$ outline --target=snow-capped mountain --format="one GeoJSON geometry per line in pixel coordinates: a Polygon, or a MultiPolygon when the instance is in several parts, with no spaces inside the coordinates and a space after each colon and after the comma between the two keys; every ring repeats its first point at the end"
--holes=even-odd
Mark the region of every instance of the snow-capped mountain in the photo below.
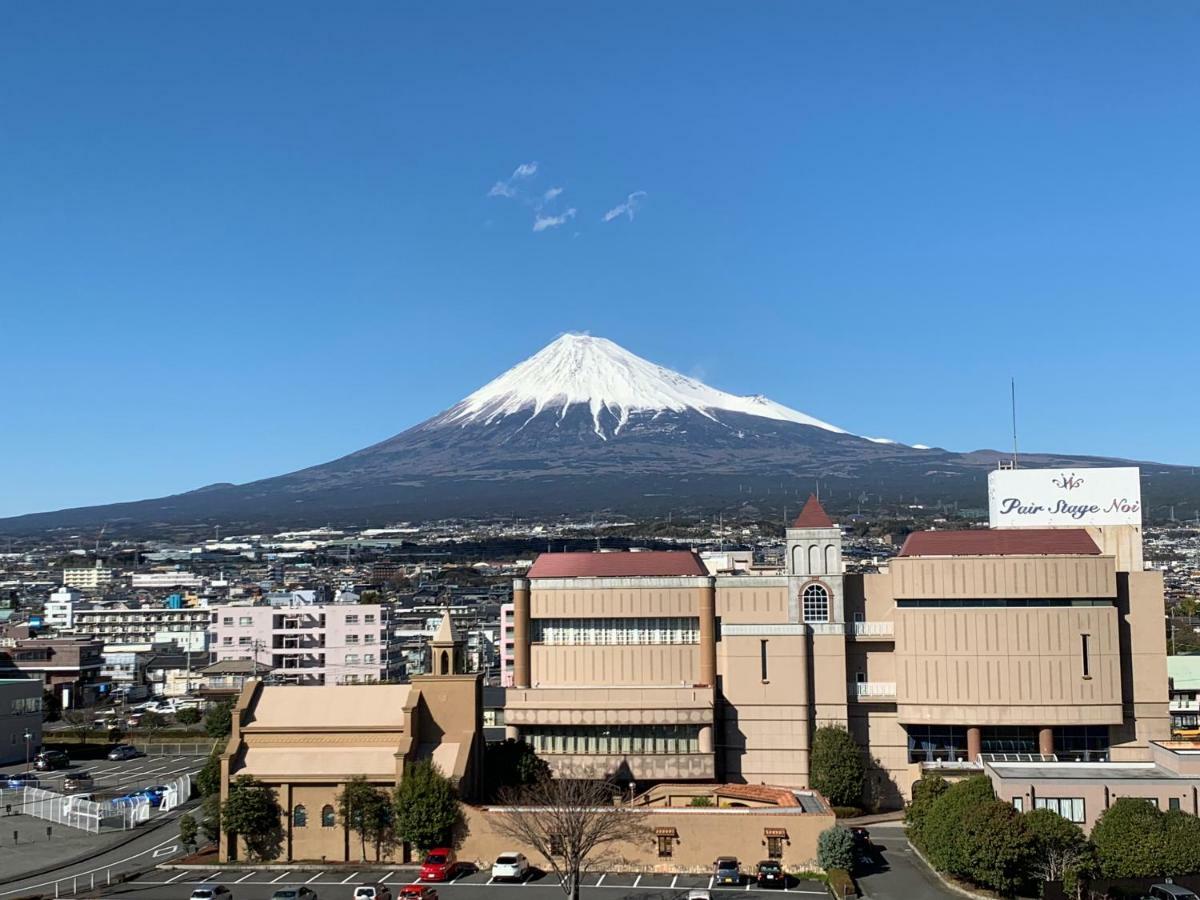
{"type": "Polygon", "coordinates": [[[566,333],[531,357],[479,389],[433,421],[437,424],[492,424],[510,416],[523,416],[527,422],[542,414],[564,418],[574,405],[589,409],[596,435],[603,439],[619,434],[633,414],[694,412],[718,422],[722,413],[735,413],[813,426],[835,433],[848,433],[843,429],[771,401],[762,395],[738,396],[717,390],[699,381],[643,359],[605,338],[566,333]],[[601,419],[615,419],[615,425],[607,427],[601,419]]]}
{"type": "MultiPolygon", "coordinates": [[[[220,484],[172,497],[0,519],[0,533],[25,533],[46,528],[106,526],[110,533],[189,525],[267,527],[330,524],[362,525],[446,517],[545,517],[606,511],[628,517],[722,510],[735,515],[778,517],[797,507],[818,482],[832,512],[865,506],[954,501],[975,507],[986,506],[986,474],[1003,455],[993,451],[959,453],[857,435],[763,397],[733,395],[643,359],[606,339],[566,334],[445,411],[386,440],[333,461],[285,475],[240,485],[220,484]]],[[[1200,478],[1194,469],[1143,464],[1147,508],[1160,491],[1168,503],[1200,502],[1200,478]]],[[[1100,458],[1026,454],[1024,464],[1087,466],[1115,462],[1100,458]]]]}

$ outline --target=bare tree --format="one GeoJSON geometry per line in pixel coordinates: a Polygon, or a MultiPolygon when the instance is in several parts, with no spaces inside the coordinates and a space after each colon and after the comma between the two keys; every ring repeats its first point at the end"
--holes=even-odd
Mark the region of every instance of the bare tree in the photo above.
{"type": "Polygon", "coordinates": [[[90,708],[73,708],[65,711],[62,717],[69,727],[70,731],[76,736],[81,744],[86,743],[88,736],[96,729],[97,719],[95,710],[90,708]]]}
{"type": "Polygon", "coordinates": [[[500,803],[505,809],[496,811],[494,825],[499,832],[537,851],[548,860],[565,894],[573,900],[579,900],[580,880],[587,871],[612,863],[618,856],[615,845],[649,839],[650,834],[644,811],[613,804],[614,790],[607,782],[545,778],[535,784],[505,789],[500,792],[500,803]]]}

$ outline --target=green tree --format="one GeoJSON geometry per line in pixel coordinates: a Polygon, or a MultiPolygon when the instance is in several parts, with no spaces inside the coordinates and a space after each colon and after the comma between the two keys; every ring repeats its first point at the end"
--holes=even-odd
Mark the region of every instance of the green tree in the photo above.
{"type": "Polygon", "coordinates": [[[1200,819],[1193,815],[1177,810],[1170,810],[1163,813],[1161,820],[1163,835],[1164,851],[1159,871],[1164,874],[1175,875],[1192,874],[1200,872],[1200,819]]]}
{"type": "Polygon", "coordinates": [[[1006,894],[1011,894],[1027,880],[1032,848],[1031,837],[1024,821],[1011,805],[999,800],[990,800],[967,809],[962,819],[957,852],[959,869],[950,871],[975,883],[1006,894]]]}
{"type": "Polygon", "coordinates": [[[337,813],[342,824],[356,832],[360,838],[362,862],[366,862],[366,848],[368,841],[375,845],[376,861],[380,858],[382,846],[389,841],[393,828],[393,811],[387,793],[371,785],[364,776],[358,775],[349,780],[336,798],[337,813]]]}
{"type": "Polygon", "coordinates": [[[1090,849],[1086,837],[1078,826],[1049,809],[1034,809],[1022,815],[1031,839],[1031,858],[1030,871],[1033,876],[1043,881],[1062,881],[1070,871],[1077,870],[1088,860],[1090,849]]]}
{"type": "Polygon", "coordinates": [[[199,823],[200,831],[207,843],[215,843],[219,838],[221,830],[221,805],[219,793],[213,793],[203,797],[200,807],[200,818],[199,823]]]}
{"type": "Polygon", "coordinates": [[[494,798],[502,789],[531,785],[551,776],[550,767],[534,750],[529,744],[523,741],[508,739],[501,743],[488,745],[485,751],[484,770],[487,774],[488,788],[489,794],[494,798]]]}
{"type": "Polygon", "coordinates": [[[139,719],[139,727],[148,740],[156,732],[164,727],[166,723],[165,719],[161,714],[154,711],[147,711],[142,713],[139,719]]]}
{"type": "Polygon", "coordinates": [[[982,775],[976,775],[953,784],[934,800],[925,817],[922,832],[926,853],[931,863],[940,870],[952,873],[962,873],[966,867],[964,855],[965,850],[960,841],[965,815],[969,810],[996,799],[989,777],[982,775]]]}
{"type": "Polygon", "coordinates": [[[195,818],[190,814],[183,814],[179,820],[179,835],[181,843],[186,847],[190,849],[195,848],[197,841],[198,827],[195,818]]]}
{"type": "Polygon", "coordinates": [[[232,713],[233,705],[232,701],[225,701],[209,708],[205,717],[205,730],[208,735],[216,739],[229,736],[232,729],[232,713]]]}
{"type": "Polygon", "coordinates": [[[930,810],[937,799],[949,789],[949,784],[939,775],[927,775],[915,782],[912,789],[912,799],[905,813],[905,820],[908,825],[908,837],[919,849],[925,847],[923,830],[930,810]]]}
{"type": "Polygon", "coordinates": [[[224,830],[243,839],[248,853],[252,860],[265,860],[275,858],[278,854],[281,841],[281,810],[273,789],[255,778],[243,775],[238,777],[230,786],[228,797],[221,807],[220,818],[224,830]]]}
{"type": "Polygon", "coordinates": [[[1095,848],[1098,865],[1102,875],[1109,878],[1137,878],[1164,874],[1159,862],[1166,854],[1166,839],[1161,812],[1151,803],[1135,798],[1119,798],[1101,814],[1091,832],[1091,840],[1095,848]]]}
{"type": "Polygon", "coordinates": [[[175,715],[175,719],[178,724],[186,726],[194,725],[200,722],[202,715],[200,711],[194,707],[186,707],[179,710],[175,715]]]}
{"type": "Polygon", "coordinates": [[[864,779],[864,765],[860,749],[844,727],[830,725],[818,728],[815,733],[810,758],[810,784],[835,806],[853,806],[861,802],[864,779]]]}
{"type": "Polygon", "coordinates": [[[430,760],[423,760],[407,766],[400,784],[396,789],[394,797],[396,832],[401,839],[423,850],[446,844],[461,814],[457,792],[452,784],[430,760]]]}
{"type": "Polygon", "coordinates": [[[221,750],[217,747],[209,756],[201,770],[196,775],[196,787],[201,797],[205,797],[219,793],[221,782],[221,750]]]}
{"type": "Polygon", "coordinates": [[[852,832],[848,828],[841,826],[834,826],[821,832],[818,838],[818,863],[824,870],[841,869],[849,872],[853,868],[855,856],[855,844],[852,832]]]}

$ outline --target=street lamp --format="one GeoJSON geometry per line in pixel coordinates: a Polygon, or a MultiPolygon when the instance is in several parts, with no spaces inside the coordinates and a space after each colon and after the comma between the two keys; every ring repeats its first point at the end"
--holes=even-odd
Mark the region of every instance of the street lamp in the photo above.
{"type": "Polygon", "coordinates": [[[23,736],[25,742],[26,756],[26,773],[28,774],[30,767],[30,751],[33,735],[30,729],[26,728],[24,731],[23,736]]]}

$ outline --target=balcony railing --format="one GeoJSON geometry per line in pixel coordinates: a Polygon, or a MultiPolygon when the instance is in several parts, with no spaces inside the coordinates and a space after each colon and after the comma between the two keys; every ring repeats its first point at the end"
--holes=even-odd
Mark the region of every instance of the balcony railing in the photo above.
{"type": "Polygon", "coordinates": [[[862,681],[849,683],[848,688],[850,696],[860,699],[894,699],[896,695],[896,684],[892,682],[872,682],[862,681]]]}
{"type": "Polygon", "coordinates": [[[858,637],[891,637],[894,633],[894,623],[890,621],[859,621],[852,624],[853,629],[852,634],[858,637]]]}
{"type": "Polygon", "coordinates": [[[1169,710],[1173,712],[1194,711],[1200,711],[1200,699],[1194,699],[1190,700],[1181,698],[1172,698],[1169,702],[1169,710]]]}

